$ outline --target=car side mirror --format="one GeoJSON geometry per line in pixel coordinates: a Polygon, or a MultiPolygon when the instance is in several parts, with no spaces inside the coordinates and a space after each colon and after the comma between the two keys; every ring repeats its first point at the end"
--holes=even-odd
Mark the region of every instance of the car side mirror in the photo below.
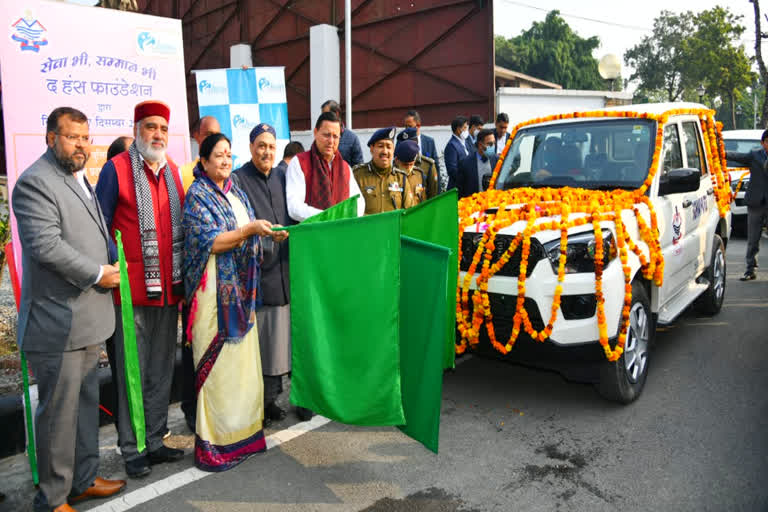
{"type": "Polygon", "coordinates": [[[691,192],[697,191],[700,185],[701,171],[697,169],[687,168],[670,170],[666,175],[660,177],[659,186],[659,195],[663,196],[671,194],[691,192]]]}
{"type": "Polygon", "coordinates": [[[482,190],[484,191],[488,189],[490,184],[490,182],[492,175],[490,174],[484,174],[482,177],[482,190]]]}

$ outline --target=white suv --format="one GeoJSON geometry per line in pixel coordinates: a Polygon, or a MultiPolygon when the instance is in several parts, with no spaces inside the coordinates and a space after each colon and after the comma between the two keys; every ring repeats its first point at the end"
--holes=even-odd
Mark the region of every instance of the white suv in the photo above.
{"type": "Polygon", "coordinates": [[[555,368],[567,376],[593,381],[604,397],[627,404],[641,393],[648,372],[649,352],[657,324],[669,324],[693,303],[707,315],[719,312],[725,295],[725,250],[730,231],[729,188],[712,112],[700,105],[676,103],[625,106],[540,119],[520,124],[491,180],[491,189],[460,200],[461,239],[458,317],[459,353],[468,345],[482,351],[499,352],[519,361],[555,368]],[[609,203],[614,200],[623,221],[618,229],[609,203]],[[564,210],[570,223],[560,225],[564,210]],[[624,343],[623,352],[616,349],[619,338],[624,343]],[[596,226],[600,227],[600,240],[596,240],[596,226]],[[517,301],[521,289],[525,299],[517,301]],[[508,260],[498,268],[499,259],[508,260]]]}

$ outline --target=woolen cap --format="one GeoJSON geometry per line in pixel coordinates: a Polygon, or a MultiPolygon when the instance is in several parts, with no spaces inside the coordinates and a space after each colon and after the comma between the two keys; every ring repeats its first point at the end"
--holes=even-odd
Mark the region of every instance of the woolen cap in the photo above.
{"type": "Polygon", "coordinates": [[[134,123],[151,116],[162,116],[168,123],[170,120],[170,107],[166,104],[160,101],[154,100],[150,100],[139,103],[135,106],[134,113],[134,123]]]}

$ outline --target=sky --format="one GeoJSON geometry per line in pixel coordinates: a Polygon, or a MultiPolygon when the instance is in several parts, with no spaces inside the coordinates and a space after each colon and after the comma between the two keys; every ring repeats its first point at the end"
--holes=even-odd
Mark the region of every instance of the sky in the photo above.
{"type": "MultiPolygon", "coordinates": [[[[543,21],[549,11],[557,9],[572,29],[582,37],[587,38],[597,35],[602,43],[593,55],[598,59],[609,52],[617,55],[622,63],[622,76],[628,78],[632,70],[623,67],[623,54],[630,48],[639,43],[644,36],[651,34],[654,19],[665,9],[675,12],[691,11],[698,12],[720,5],[729,8],[731,12],[744,16],[741,22],[746,28],[741,41],[750,57],[754,55],[754,17],[753,4],[746,0],[727,0],[723,1],[705,0],[643,0],[631,2],[610,2],[603,0],[537,0],[492,0],[494,8],[494,33],[508,38],[513,37],[528,29],[534,21],[543,21]]],[[[761,4],[761,12],[768,15],[768,1],[761,4]]],[[[763,17],[762,30],[768,30],[768,22],[763,17]]],[[[768,53],[768,41],[763,41],[763,49],[768,53]]]]}

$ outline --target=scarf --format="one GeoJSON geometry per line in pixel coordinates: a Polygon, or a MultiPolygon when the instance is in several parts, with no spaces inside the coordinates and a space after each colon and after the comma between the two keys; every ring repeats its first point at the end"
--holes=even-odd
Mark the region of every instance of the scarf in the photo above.
{"type": "Polygon", "coordinates": [[[349,172],[340,154],[337,149],[330,167],[323,159],[314,141],[309,151],[311,169],[309,175],[306,202],[309,206],[324,210],[348,198],[349,194],[349,172]]]}
{"type": "MultiPolygon", "coordinates": [[[[195,173],[196,178],[187,193],[182,221],[184,236],[184,253],[183,268],[186,297],[191,309],[194,308],[194,296],[199,286],[204,286],[206,266],[211,255],[214,240],[219,234],[237,229],[237,220],[226,194],[230,190],[248,210],[249,218],[254,220],[254,213],[243,191],[229,179],[222,190],[196,168],[195,173]]],[[[218,327],[217,339],[219,343],[238,343],[255,324],[255,313],[260,300],[258,287],[260,276],[259,259],[261,255],[257,236],[247,238],[242,246],[216,255],[216,287],[218,327]]]]}
{"type": "MultiPolygon", "coordinates": [[[[131,164],[136,196],[144,271],[144,279],[148,298],[159,298],[162,294],[162,285],[157,230],[151,191],[142,160],[135,143],[128,148],[131,164]]],[[[169,198],[172,234],[172,283],[176,285],[182,282],[183,231],[181,225],[181,204],[175,181],[170,166],[166,163],[164,168],[160,170],[165,180],[169,198]]]]}

